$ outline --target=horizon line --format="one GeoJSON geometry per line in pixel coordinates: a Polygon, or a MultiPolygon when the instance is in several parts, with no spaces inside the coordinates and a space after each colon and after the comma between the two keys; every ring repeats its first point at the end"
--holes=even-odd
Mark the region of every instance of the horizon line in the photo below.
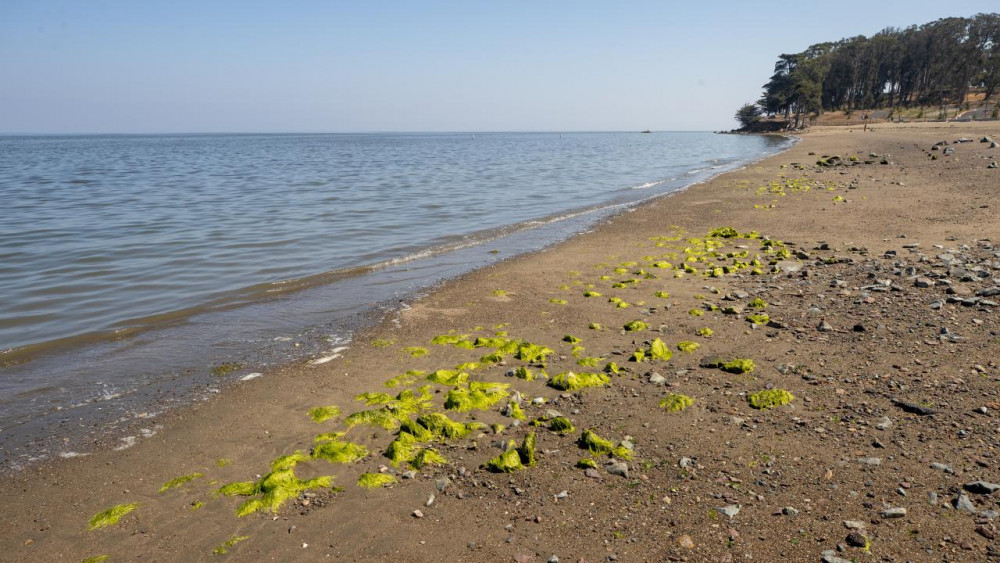
{"type": "Polygon", "coordinates": [[[149,132],[0,132],[0,136],[92,136],[103,135],[107,136],[154,135],[320,135],[343,134],[498,134],[521,133],[547,133],[551,134],[574,133],[630,133],[641,134],[647,131],[651,133],[700,132],[716,132],[709,129],[660,129],[638,130],[629,129],[613,130],[585,129],[565,130],[368,130],[346,131],[202,131],[181,131],[171,132],[167,131],[149,132]]]}

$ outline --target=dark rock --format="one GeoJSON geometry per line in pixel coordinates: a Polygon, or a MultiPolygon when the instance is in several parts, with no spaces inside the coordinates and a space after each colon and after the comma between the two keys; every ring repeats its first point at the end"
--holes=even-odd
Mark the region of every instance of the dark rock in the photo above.
{"type": "Polygon", "coordinates": [[[937,413],[933,410],[914,403],[893,399],[892,403],[904,411],[922,416],[928,416],[937,413]]]}

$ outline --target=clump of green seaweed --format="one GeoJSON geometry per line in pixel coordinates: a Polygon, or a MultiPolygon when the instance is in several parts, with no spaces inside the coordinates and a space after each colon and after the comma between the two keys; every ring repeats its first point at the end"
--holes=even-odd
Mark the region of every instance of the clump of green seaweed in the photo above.
{"type": "Polygon", "coordinates": [[[634,320],[625,324],[623,328],[627,332],[643,331],[649,328],[649,325],[643,321],[639,320],[634,320]]]}
{"type": "Polygon", "coordinates": [[[229,550],[237,544],[249,538],[249,536],[241,536],[233,535],[227,540],[212,550],[214,555],[223,555],[227,554],[229,550]]]}
{"type": "Polygon", "coordinates": [[[160,493],[164,492],[172,488],[179,487],[197,478],[203,477],[203,474],[199,472],[195,472],[172,479],[164,483],[159,490],[160,493]]]}
{"type": "Polygon", "coordinates": [[[336,406],[324,406],[322,407],[316,407],[309,410],[308,413],[309,417],[316,423],[321,423],[338,416],[341,414],[341,409],[336,406]]]}
{"type": "Polygon", "coordinates": [[[553,418],[549,422],[549,430],[562,434],[568,434],[574,432],[575,428],[570,420],[562,416],[553,418]]]}
{"type": "Polygon", "coordinates": [[[391,379],[390,379],[383,383],[385,387],[397,387],[401,385],[405,386],[413,384],[419,378],[426,374],[425,372],[420,370],[409,370],[404,373],[391,379]]]}
{"type": "Polygon", "coordinates": [[[519,344],[515,357],[520,360],[530,364],[537,364],[544,365],[548,355],[555,352],[551,349],[541,345],[523,342],[519,344]]]}
{"type": "Polygon", "coordinates": [[[769,315],[763,313],[758,314],[754,314],[748,315],[745,318],[748,322],[759,325],[767,324],[770,320],[769,315]]]}
{"type": "Polygon", "coordinates": [[[318,435],[315,440],[317,444],[313,449],[311,457],[315,459],[323,459],[331,463],[351,463],[367,457],[369,452],[364,446],[339,439],[345,434],[342,432],[318,435]]]}
{"type": "Polygon", "coordinates": [[[405,390],[401,392],[394,398],[386,399],[387,395],[382,397],[367,396],[369,400],[374,402],[368,404],[379,404],[377,400],[385,400],[384,407],[361,411],[351,414],[344,420],[344,424],[350,428],[359,425],[364,424],[383,428],[387,430],[392,430],[399,426],[400,422],[415,413],[431,409],[431,399],[430,386],[423,386],[416,390],[405,390]]]}
{"type": "Polygon", "coordinates": [[[237,515],[241,517],[262,510],[266,510],[274,513],[288,500],[309,489],[326,488],[331,486],[333,477],[323,476],[305,480],[299,479],[294,472],[294,468],[299,463],[310,459],[304,452],[298,451],[294,453],[279,457],[272,462],[270,471],[257,481],[237,482],[231,483],[218,489],[217,493],[227,496],[239,496],[250,497],[237,508],[237,515]]]}
{"type": "Polygon", "coordinates": [[[487,469],[494,472],[509,473],[535,465],[535,450],[536,436],[534,432],[530,432],[524,439],[520,446],[513,440],[509,441],[504,452],[488,461],[486,465],[487,469]]]}
{"type": "Polygon", "coordinates": [[[794,395],[787,391],[782,389],[768,389],[749,395],[747,399],[751,407],[761,410],[772,408],[785,405],[794,400],[794,395]]]}
{"type": "Polygon", "coordinates": [[[92,531],[117,524],[120,519],[140,506],[136,503],[130,503],[128,504],[120,504],[112,507],[93,516],[88,523],[88,530],[92,531]]]}
{"type": "Polygon", "coordinates": [[[370,489],[379,488],[394,484],[397,482],[395,476],[383,473],[363,473],[358,477],[357,485],[362,488],[370,489]]]}
{"type": "Polygon", "coordinates": [[[685,353],[692,353],[700,347],[699,343],[691,341],[682,341],[677,343],[677,349],[685,353]]]}
{"type": "Polygon", "coordinates": [[[468,383],[468,387],[460,387],[449,391],[446,396],[444,405],[446,409],[462,411],[477,410],[488,410],[508,395],[507,389],[510,384],[473,381],[468,383]]]}
{"type": "Polygon", "coordinates": [[[610,455],[614,449],[614,445],[612,442],[602,438],[596,434],[593,430],[588,429],[583,432],[579,440],[580,447],[586,449],[595,455],[610,455]]]}
{"type": "Polygon", "coordinates": [[[602,373],[593,373],[587,372],[575,373],[571,371],[567,371],[554,376],[547,382],[547,386],[563,391],[575,391],[579,389],[590,387],[600,387],[606,385],[610,382],[610,378],[606,375],[602,373]]]}
{"type": "Polygon", "coordinates": [[[659,402],[659,406],[665,409],[669,412],[679,412],[684,410],[689,407],[694,403],[694,399],[686,395],[674,393],[670,393],[659,402]]]}
{"type": "Polygon", "coordinates": [[[427,375],[426,379],[434,383],[449,386],[456,386],[465,384],[468,380],[470,374],[456,370],[439,369],[427,375]]]}
{"type": "Polygon", "coordinates": [[[403,351],[411,355],[410,356],[415,358],[425,356],[430,352],[426,348],[414,346],[404,348],[403,351]]]}
{"type": "Polygon", "coordinates": [[[245,367],[243,364],[234,362],[226,362],[215,366],[211,370],[211,374],[217,376],[222,377],[228,375],[245,367]]]}

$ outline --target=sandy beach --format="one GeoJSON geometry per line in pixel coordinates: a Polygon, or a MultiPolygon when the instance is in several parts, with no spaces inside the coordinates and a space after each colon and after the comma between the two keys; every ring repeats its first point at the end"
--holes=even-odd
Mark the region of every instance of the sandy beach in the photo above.
{"type": "Polygon", "coordinates": [[[4,478],[2,560],[75,561],[106,555],[108,561],[290,560],[493,561],[864,561],[999,561],[996,489],[1000,367],[1000,275],[1000,169],[987,168],[1000,154],[980,138],[1000,139],[1000,123],[881,124],[873,129],[813,128],[788,151],[619,215],[591,231],[538,253],[518,257],[447,282],[361,334],[334,360],[283,367],[159,419],[156,434],[118,452],[110,445],[89,456],[52,461],[4,478]],[[111,507],[135,504],[118,522],[88,531],[92,517],[111,507]],[[432,427],[430,413],[442,413],[464,426],[432,427]],[[496,458],[525,467],[506,473],[486,467],[496,458]],[[757,409],[767,398],[786,398],[788,403],[757,409]],[[361,475],[378,486],[359,488],[361,475]],[[467,401],[489,407],[464,410],[467,401]]]}

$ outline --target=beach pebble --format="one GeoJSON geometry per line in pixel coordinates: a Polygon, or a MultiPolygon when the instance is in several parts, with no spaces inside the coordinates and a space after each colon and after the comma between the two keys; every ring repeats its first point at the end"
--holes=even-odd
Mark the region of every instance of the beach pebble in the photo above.
{"type": "Polygon", "coordinates": [[[882,517],[888,519],[897,518],[901,518],[907,515],[907,511],[904,507],[894,507],[884,510],[880,513],[882,517]]]}
{"type": "Polygon", "coordinates": [[[424,515],[422,511],[418,509],[413,511],[412,516],[419,519],[424,517],[424,515]]]}

